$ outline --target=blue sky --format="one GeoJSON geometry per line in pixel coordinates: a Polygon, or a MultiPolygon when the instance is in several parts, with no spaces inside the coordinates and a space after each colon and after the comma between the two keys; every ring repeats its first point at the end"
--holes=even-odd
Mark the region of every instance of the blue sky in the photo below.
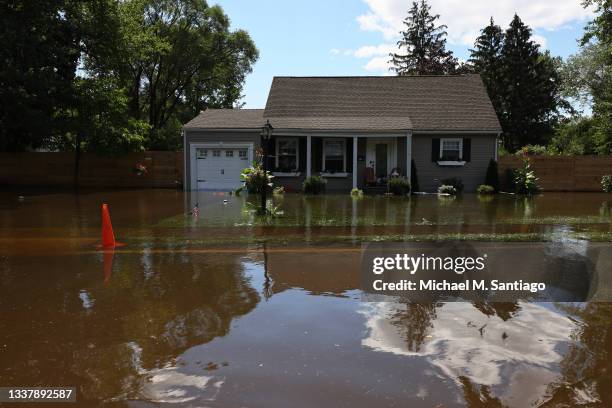
{"type": "MultiPolygon", "coordinates": [[[[409,0],[294,1],[282,0],[219,0],[210,4],[219,4],[230,17],[233,29],[239,28],[247,30],[255,42],[260,52],[260,57],[246,81],[243,100],[248,108],[264,108],[272,76],[293,75],[387,75],[388,52],[394,49],[401,23],[413,1],[409,0]]],[[[480,28],[485,27],[491,15],[505,29],[515,12],[534,29],[534,40],[550,50],[552,54],[566,57],[577,50],[577,39],[581,34],[584,26],[591,16],[591,11],[583,9],[579,0],[469,0],[430,0],[433,12],[441,15],[440,21],[448,26],[448,47],[461,59],[467,59],[469,49],[480,28]]]]}

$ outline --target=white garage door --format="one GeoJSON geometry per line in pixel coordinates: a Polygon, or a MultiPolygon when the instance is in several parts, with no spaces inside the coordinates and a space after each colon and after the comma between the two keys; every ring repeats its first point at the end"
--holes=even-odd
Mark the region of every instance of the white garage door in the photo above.
{"type": "Polygon", "coordinates": [[[195,151],[197,182],[197,186],[198,190],[234,190],[242,185],[240,178],[241,170],[249,166],[249,149],[246,147],[197,147],[195,151]]]}

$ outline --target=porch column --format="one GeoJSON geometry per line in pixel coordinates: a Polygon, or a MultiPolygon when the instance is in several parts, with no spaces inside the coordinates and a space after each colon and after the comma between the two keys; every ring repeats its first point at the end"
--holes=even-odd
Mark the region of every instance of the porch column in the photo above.
{"type": "Polygon", "coordinates": [[[411,172],[412,168],[411,164],[412,160],[412,132],[411,130],[407,132],[406,143],[406,175],[409,182],[411,181],[411,172]]]}
{"type": "Polygon", "coordinates": [[[357,188],[357,160],[358,144],[358,140],[357,136],[353,136],[353,146],[352,167],[352,180],[353,188],[357,188]]]}
{"type": "Polygon", "coordinates": [[[311,177],[312,165],[312,154],[311,149],[312,151],[311,139],[311,135],[307,135],[307,147],[306,162],[307,160],[306,167],[306,177],[309,178],[311,177]]]}

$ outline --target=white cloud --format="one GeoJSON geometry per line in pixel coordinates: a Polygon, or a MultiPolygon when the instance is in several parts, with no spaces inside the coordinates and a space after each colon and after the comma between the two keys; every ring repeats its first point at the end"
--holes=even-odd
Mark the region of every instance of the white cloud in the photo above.
{"type": "Polygon", "coordinates": [[[547,48],[547,39],[544,37],[540,35],[534,34],[533,36],[532,34],[532,39],[535,43],[539,44],[541,48],[547,48]]]}
{"type": "Polygon", "coordinates": [[[377,56],[387,56],[391,53],[397,51],[397,46],[394,44],[381,44],[377,46],[365,46],[361,47],[355,51],[354,51],[353,55],[359,58],[367,58],[377,56]]]}
{"type": "MultiPolygon", "coordinates": [[[[461,0],[429,0],[433,12],[441,15],[440,22],[448,26],[448,39],[451,44],[472,45],[480,29],[487,25],[491,16],[495,19],[496,23],[506,28],[515,13],[534,30],[552,30],[561,29],[574,22],[587,20],[592,15],[592,11],[584,9],[579,0],[508,0],[502,1],[480,0],[465,1],[461,0]]],[[[380,32],[387,41],[396,38],[403,26],[402,22],[412,4],[412,0],[364,0],[370,9],[364,14],[356,18],[362,30],[380,32]]]]}
{"type": "Polygon", "coordinates": [[[330,53],[333,55],[338,55],[340,52],[340,50],[335,48],[331,49],[330,48],[330,53]]]}
{"type": "MultiPolygon", "coordinates": [[[[439,24],[447,24],[448,39],[449,43],[464,46],[472,46],[481,29],[488,24],[491,16],[505,30],[516,12],[533,30],[550,31],[564,29],[578,22],[583,23],[593,15],[592,9],[584,9],[579,0],[506,0],[497,2],[489,0],[429,0],[433,13],[440,14],[439,24]]],[[[389,53],[397,51],[396,40],[400,31],[404,28],[403,21],[414,0],[364,0],[370,10],[356,18],[362,30],[382,33],[385,40],[383,44],[364,46],[354,51],[345,50],[342,55],[352,55],[359,58],[371,58],[364,67],[366,70],[385,74],[389,73],[389,53]]],[[[543,48],[547,48],[547,40],[543,35],[533,34],[532,39],[543,48]]]]}
{"type": "Polygon", "coordinates": [[[387,56],[383,56],[381,57],[377,57],[370,59],[364,67],[365,70],[375,72],[382,74],[390,74],[389,68],[390,66],[389,60],[391,59],[387,56]]]}

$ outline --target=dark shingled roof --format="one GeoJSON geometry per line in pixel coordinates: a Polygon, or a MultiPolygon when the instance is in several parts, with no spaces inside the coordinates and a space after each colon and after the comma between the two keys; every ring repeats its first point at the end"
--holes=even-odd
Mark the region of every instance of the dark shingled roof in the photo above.
{"type": "Polygon", "coordinates": [[[221,129],[225,128],[238,129],[245,129],[260,128],[264,122],[263,115],[264,109],[207,109],[185,125],[184,128],[191,129],[221,129]]]}
{"type": "Polygon", "coordinates": [[[453,76],[322,77],[274,77],[265,110],[208,110],[187,124],[185,128],[259,128],[267,118],[276,129],[393,131],[398,130],[447,130],[486,131],[499,132],[501,128],[485,88],[479,75],[459,75],[453,76]]]}

